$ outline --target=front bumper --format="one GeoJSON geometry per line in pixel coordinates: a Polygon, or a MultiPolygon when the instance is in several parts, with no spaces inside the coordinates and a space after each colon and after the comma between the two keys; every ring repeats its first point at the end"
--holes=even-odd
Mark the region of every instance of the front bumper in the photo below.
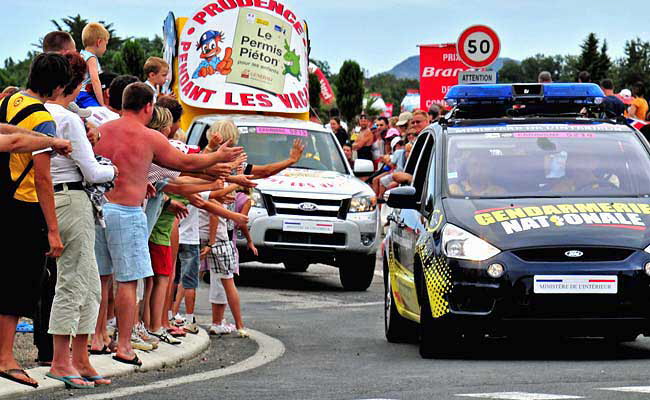
{"type": "Polygon", "coordinates": [[[477,329],[489,332],[512,331],[520,328],[529,331],[535,331],[537,326],[545,331],[556,324],[560,333],[568,335],[605,335],[609,333],[624,330],[650,334],[650,278],[644,273],[643,265],[650,260],[650,254],[637,250],[624,260],[601,262],[532,262],[523,260],[511,252],[504,252],[484,262],[447,259],[452,281],[451,290],[445,296],[448,306],[448,313],[444,316],[477,329]],[[614,275],[618,277],[617,294],[539,294],[534,291],[534,275],[614,275]],[[507,272],[500,278],[496,279],[487,276],[486,266],[496,262],[503,264],[507,272]]]}
{"type": "MultiPolygon", "coordinates": [[[[330,261],[343,254],[375,255],[380,241],[378,216],[376,211],[365,213],[348,213],[346,220],[336,219],[330,219],[306,218],[301,216],[279,215],[269,216],[265,209],[257,208],[252,208],[249,213],[249,228],[252,239],[260,254],[258,260],[283,262],[288,257],[304,257],[311,261],[330,261]],[[283,224],[284,220],[305,220],[334,223],[334,231],[332,235],[294,232],[283,232],[283,224]]],[[[245,238],[239,236],[237,242],[238,247],[242,248],[246,246],[245,238]]]]}

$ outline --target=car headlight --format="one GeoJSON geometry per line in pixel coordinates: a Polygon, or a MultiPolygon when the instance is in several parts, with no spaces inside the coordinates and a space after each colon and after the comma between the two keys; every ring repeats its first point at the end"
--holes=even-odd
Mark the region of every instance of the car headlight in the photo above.
{"type": "Polygon", "coordinates": [[[500,253],[499,249],[470,233],[452,224],[446,224],[442,233],[442,246],[444,254],[448,257],[475,261],[481,261],[486,260],[500,253]]]}
{"type": "Polygon", "coordinates": [[[251,198],[251,207],[261,208],[265,208],[264,198],[263,198],[262,194],[259,190],[253,189],[251,193],[250,200],[251,198]]]}
{"type": "Polygon", "coordinates": [[[354,196],[351,200],[349,212],[353,213],[358,212],[367,212],[376,210],[377,200],[375,196],[354,196]]]}

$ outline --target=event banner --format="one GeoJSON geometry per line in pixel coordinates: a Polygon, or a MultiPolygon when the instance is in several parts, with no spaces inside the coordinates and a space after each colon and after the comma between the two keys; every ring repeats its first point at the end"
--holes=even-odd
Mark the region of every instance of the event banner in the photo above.
{"type": "Polygon", "coordinates": [[[300,113],[309,111],[307,35],[304,25],[293,10],[279,1],[239,0],[221,0],[206,4],[189,18],[180,35],[179,50],[179,86],[181,100],[188,105],[201,108],[228,110],[300,113]]]}
{"type": "Polygon", "coordinates": [[[420,45],[420,107],[426,111],[433,104],[439,104],[445,106],[444,98],[450,87],[458,84],[458,73],[470,69],[462,63],[457,54],[455,44],[437,44],[435,45],[420,45]]]}
{"type": "Polygon", "coordinates": [[[318,66],[313,63],[309,63],[309,72],[315,74],[319,80],[321,89],[320,96],[322,102],[327,105],[331,104],[335,101],[335,96],[332,88],[327,78],[323,72],[318,66]]]}

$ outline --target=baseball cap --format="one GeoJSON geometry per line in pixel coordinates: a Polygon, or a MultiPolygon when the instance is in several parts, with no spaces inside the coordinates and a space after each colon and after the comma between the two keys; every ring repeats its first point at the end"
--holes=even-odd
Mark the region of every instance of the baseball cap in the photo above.
{"type": "Polygon", "coordinates": [[[408,124],[409,121],[413,118],[413,114],[411,112],[405,111],[407,112],[402,112],[399,116],[398,123],[397,121],[396,126],[402,126],[408,124]]]}
{"type": "Polygon", "coordinates": [[[398,136],[399,137],[394,137],[391,141],[391,150],[394,150],[396,146],[399,142],[402,142],[402,138],[398,136]]]}
{"type": "Polygon", "coordinates": [[[390,128],[387,132],[385,136],[385,139],[389,139],[396,136],[400,136],[400,132],[395,128],[390,128]]]}
{"type": "Polygon", "coordinates": [[[616,95],[624,104],[629,105],[632,103],[633,99],[631,91],[628,89],[622,89],[619,94],[616,95]]]}

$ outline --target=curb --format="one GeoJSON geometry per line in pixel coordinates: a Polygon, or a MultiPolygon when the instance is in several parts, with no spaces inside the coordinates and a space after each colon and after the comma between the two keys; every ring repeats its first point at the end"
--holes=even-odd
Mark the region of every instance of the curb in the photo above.
{"type": "MultiPolygon", "coordinates": [[[[191,359],[204,352],[210,346],[210,337],[204,329],[200,329],[197,335],[188,334],[183,340],[182,344],[175,346],[160,342],[159,348],[153,352],[148,353],[136,350],[138,356],[143,363],[142,368],[117,362],[112,359],[112,355],[90,355],[90,361],[100,375],[110,378],[118,377],[135,372],[144,372],[158,369],[191,359]]],[[[45,374],[49,371],[49,367],[38,367],[27,370],[28,374],[39,383],[39,387],[34,389],[27,386],[4,379],[0,379],[0,399],[8,399],[26,395],[51,391],[65,388],[65,383],[46,377],[45,374]]]]}

